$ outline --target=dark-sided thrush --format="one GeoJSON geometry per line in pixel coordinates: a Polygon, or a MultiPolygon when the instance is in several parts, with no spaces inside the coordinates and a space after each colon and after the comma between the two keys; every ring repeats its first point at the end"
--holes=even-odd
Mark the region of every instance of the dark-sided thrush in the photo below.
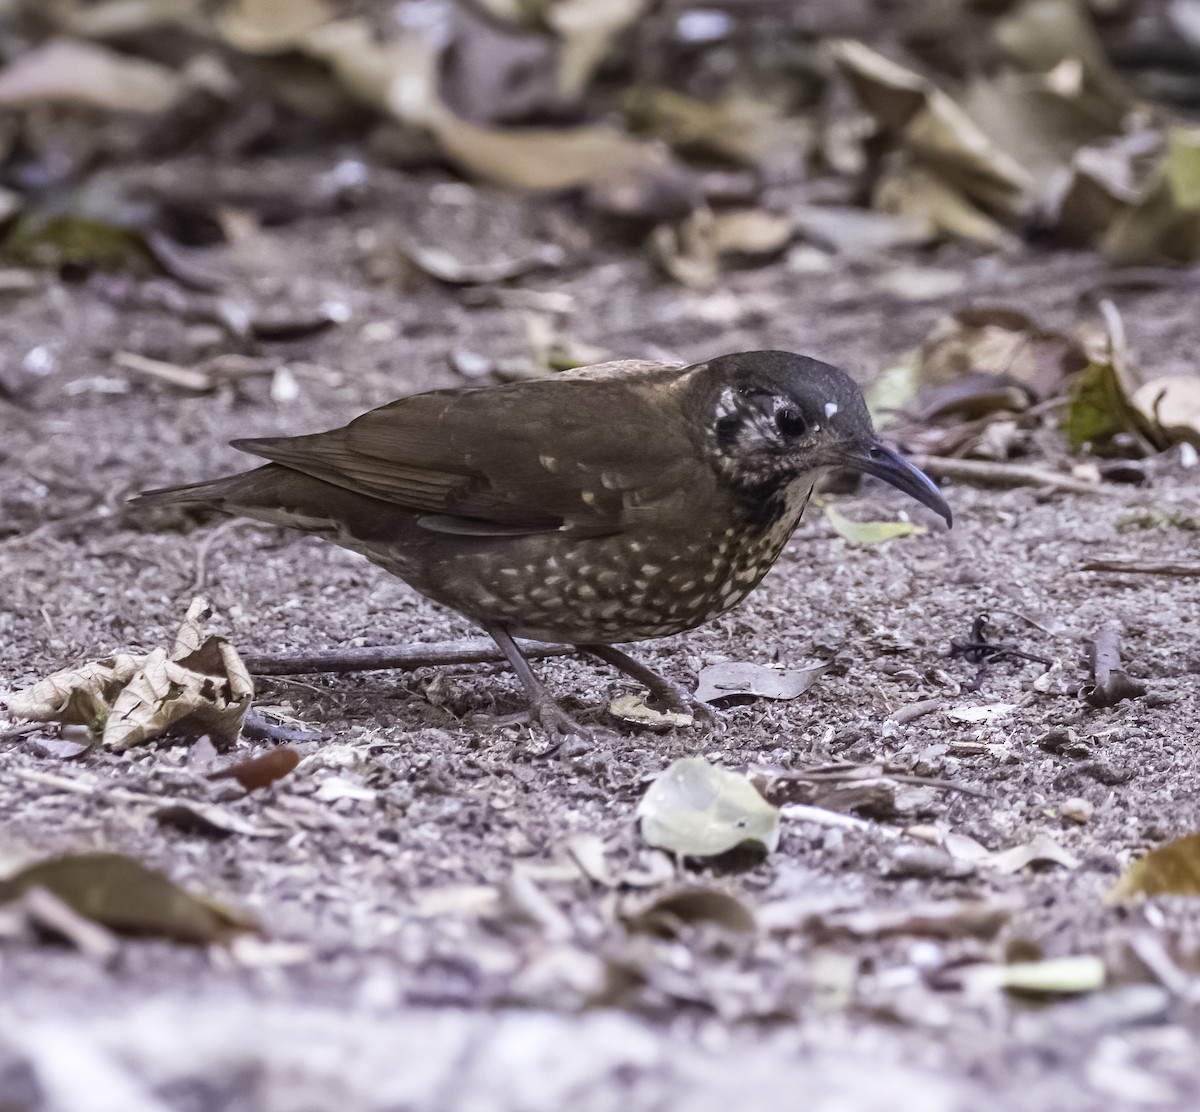
{"type": "Polygon", "coordinates": [[[640,361],[613,362],[540,379],[482,388],[446,389],[405,397],[360,416],[345,427],[311,435],[235,441],[233,446],[272,461],[254,470],[223,479],[143,493],[137,503],[198,504],[315,534],[368,557],[424,594],[480,624],[496,641],[525,686],[534,713],[552,734],[579,730],[536,678],[514,637],[569,644],[594,654],[646,684],[670,706],[687,701],[681,690],[612,646],[680,633],[710,621],[737,605],[769,571],[794,530],[819,477],[842,467],[877,476],[951,521],[951,511],[932,481],[876,438],[861,391],[841,369],[782,350],[729,354],[689,366],[640,361]]]}

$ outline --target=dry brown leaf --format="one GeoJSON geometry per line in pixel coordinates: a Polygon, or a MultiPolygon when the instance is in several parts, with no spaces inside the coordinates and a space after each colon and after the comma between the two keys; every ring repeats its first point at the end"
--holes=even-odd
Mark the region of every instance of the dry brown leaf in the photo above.
{"type": "Polygon", "coordinates": [[[331,20],[335,12],[324,0],[232,0],[216,14],[215,24],[222,37],[237,50],[253,54],[274,54],[306,46],[311,33],[331,20]]]}
{"type": "Polygon", "coordinates": [[[1186,440],[1200,448],[1200,376],[1164,376],[1147,382],[1135,391],[1131,401],[1148,421],[1158,426],[1163,432],[1165,437],[1173,443],[1186,440]]]}
{"type": "Polygon", "coordinates": [[[1195,897],[1200,896],[1200,834],[1191,834],[1176,839],[1152,850],[1129,867],[1106,896],[1106,903],[1129,903],[1139,896],[1169,895],[1195,897]]]}
{"type": "Polygon", "coordinates": [[[564,191],[627,175],[647,172],[671,178],[680,172],[663,149],[635,140],[614,126],[588,125],[571,128],[531,128],[507,130],[481,127],[459,118],[443,107],[436,112],[431,127],[441,148],[462,169],[478,177],[509,186],[540,191],[564,191]]]}
{"type": "Polygon", "coordinates": [[[208,775],[209,780],[234,779],[248,793],[266,787],[287,775],[297,767],[300,759],[298,753],[289,746],[281,746],[259,757],[246,759],[230,767],[213,772],[208,775]]]}
{"type": "Polygon", "coordinates": [[[40,103],[70,103],[110,111],[153,115],[163,112],[173,104],[183,87],[183,79],[175,71],[156,63],[122,54],[101,45],[63,38],[53,40],[19,55],[0,72],[0,107],[17,108],[40,103]]]}
{"type": "Polygon", "coordinates": [[[752,258],[770,257],[782,251],[791,240],[794,230],[792,220],[785,215],[752,208],[719,211],[715,213],[715,248],[718,255],[734,255],[752,258]]]}
{"type": "Polygon", "coordinates": [[[627,96],[625,107],[626,117],[632,130],[639,134],[650,135],[662,140],[684,158],[717,160],[750,166],[758,165],[768,153],[771,137],[777,126],[776,114],[768,105],[742,97],[707,103],[666,88],[634,88],[627,96]]]}
{"type": "Polygon", "coordinates": [[[174,726],[183,725],[196,734],[208,732],[217,744],[235,741],[253,695],[253,683],[234,647],[222,638],[210,636],[201,641],[203,620],[212,613],[208,601],[198,598],[191,603],[171,655],[161,648],[143,656],[122,655],[59,672],[4,700],[12,714],[38,721],[54,721],[87,726],[107,743],[121,750],[144,742],[174,726]]]}
{"type": "Polygon", "coordinates": [[[996,232],[987,233],[983,210],[1007,221],[1029,212],[1033,178],[1023,166],[1001,149],[952,98],[924,77],[893,62],[862,43],[844,39],[833,46],[834,57],[864,107],[872,114],[886,141],[908,153],[915,166],[924,169],[919,190],[911,185],[907,193],[924,195],[931,219],[938,220],[936,208],[957,202],[959,213],[939,220],[969,229],[971,238],[991,239],[996,232]]]}
{"type": "Polygon", "coordinates": [[[216,904],[190,894],[175,885],[165,875],[121,854],[91,853],[52,858],[30,866],[0,882],[0,904],[39,888],[51,893],[78,914],[121,934],[158,937],[200,946],[225,941],[238,932],[254,929],[253,924],[216,904]]]}
{"type": "Polygon", "coordinates": [[[1078,859],[1047,835],[1043,834],[1035,837],[1032,842],[995,853],[984,859],[979,863],[995,868],[1004,873],[1014,873],[1034,864],[1057,864],[1069,869],[1076,869],[1080,863],[1078,859]]]}
{"type": "Polygon", "coordinates": [[[872,196],[872,204],[880,212],[898,217],[924,230],[927,235],[942,235],[974,240],[994,247],[1015,248],[1017,241],[999,222],[979,209],[935,172],[919,166],[897,166],[881,177],[872,196]]]}
{"type": "Polygon", "coordinates": [[[119,655],[57,672],[24,690],[5,697],[3,701],[10,714],[27,720],[82,725],[94,730],[102,727],[113,699],[146,662],[147,656],[119,655]]]}
{"type": "Polygon", "coordinates": [[[545,21],[561,40],[558,74],[559,93],[569,99],[575,99],[582,94],[596,68],[606,55],[615,37],[639,18],[649,6],[650,0],[558,0],[546,8],[545,21]]]}

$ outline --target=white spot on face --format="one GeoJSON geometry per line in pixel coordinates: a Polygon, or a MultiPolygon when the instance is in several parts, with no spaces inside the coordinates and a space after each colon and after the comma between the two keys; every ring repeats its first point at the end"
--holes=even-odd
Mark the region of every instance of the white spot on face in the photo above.
{"type": "Polygon", "coordinates": [[[539,455],[539,463],[547,470],[553,472],[557,466],[557,461],[555,457],[545,454],[539,455]]]}
{"type": "Polygon", "coordinates": [[[584,503],[590,506],[596,505],[596,496],[595,492],[586,490],[581,493],[581,498],[584,503]]]}
{"type": "Polygon", "coordinates": [[[838,405],[834,402],[830,401],[825,403],[824,407],[824,412],[827,419],[832,418],[838,411],[838,405]]]}

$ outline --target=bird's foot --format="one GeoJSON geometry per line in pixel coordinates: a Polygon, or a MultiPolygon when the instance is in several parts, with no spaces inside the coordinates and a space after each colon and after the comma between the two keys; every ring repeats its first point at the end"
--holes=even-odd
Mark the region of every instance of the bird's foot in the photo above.
{"type": "Polygon", "coordinates": [[[663,677],[659,677],[660,683],[649,688],[649,696],[647,703],[652,709],[670,711],[691,716],[695,721],[718,731],[723,729],[724,721],[719,712],[709,704],[698,699],[683,687],[663,677]]]}

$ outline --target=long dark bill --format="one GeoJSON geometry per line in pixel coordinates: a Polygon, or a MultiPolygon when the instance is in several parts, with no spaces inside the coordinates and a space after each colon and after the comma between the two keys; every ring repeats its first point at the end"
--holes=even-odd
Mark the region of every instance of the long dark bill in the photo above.
{"type": "Polygon", "coordinates": [[[855,456],[845,461],[848,466],[879,478],[931,509],[945,520],[948,526],[952,525],[952,511],[934,482],[918,468],[876,438],[865,456],[855,456]]]}

